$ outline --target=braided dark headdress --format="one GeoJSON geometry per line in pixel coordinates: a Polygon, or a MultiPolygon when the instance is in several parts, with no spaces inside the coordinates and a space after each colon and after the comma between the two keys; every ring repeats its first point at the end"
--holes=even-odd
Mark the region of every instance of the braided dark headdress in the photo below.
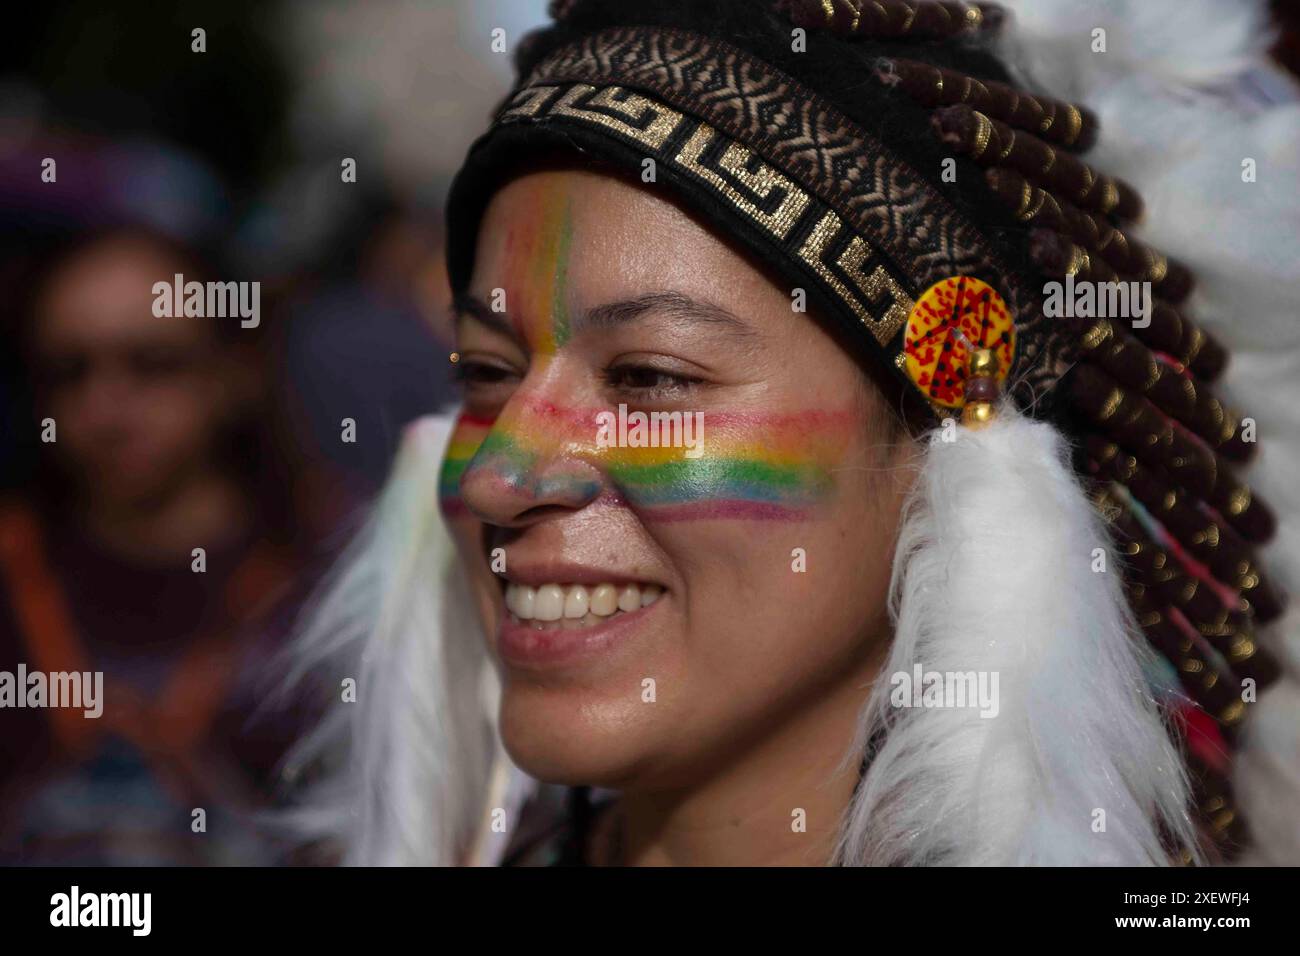
{"type": "Polygon", "coordinates": [[[1129,600],[1152,644],[1170,661],[1197,710],[1185,722],[1203,822],[1228,855],[1247,837],[1227,784],[1227,756],[1244,715],[1243,678],[1262,688],[1277,678],[1278,666],[1254,639],[1256,626],[1279,616],[1284,604],[1252,553],[1275,531],[1273,513],[1233,472],[1256,447],[1210,388],[1227,364],[1226,350],[1194,323],[1185,306],[1195,280],[1188,268],[1129,234],[1144,208],[1136,190],[1080,158],[1096,139],[1099,122],[1085,107],[1020,91],[989,48],[1004,17],[995,5],[928,0],[786,0],[779,2],[569,0],[551,4],[556,25],[531,37],[519,51],[520,81],[474,148],[449,200],[450,271],[457,292],[469,281],[477,223],[491,193],[527,155],[558,147],[638,170],[646,156],[656,160],[658,179],[808,295],[823,317],[892,375],[904,400],[937,419],[984,392],[967,380],[969,351],[992,350],[1009,394],[1030,414],[1049,419],[1076,442],[1079,472],[1088,475],[1126,556],[1129,600]],[[1044,311],[1044,285],[1070,276],[1077,282],[1150,282],[1154,302],[1146,324],[1048,317],[1044,311]],[[791,42],[794,29],[806,30],[806,51],[791,42]]]}

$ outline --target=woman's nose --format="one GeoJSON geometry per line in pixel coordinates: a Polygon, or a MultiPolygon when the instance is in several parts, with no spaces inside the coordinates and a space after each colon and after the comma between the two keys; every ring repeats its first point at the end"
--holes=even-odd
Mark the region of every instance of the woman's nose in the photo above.
{"type": "Polygon", "coordinates": [[[602,487],[601,473],[585,456],[583,443],[566,434],[563,423],[538,414],[501,415],[465,469],[460,481],[461,499],[470,512],[486,523],[504,527],[523,527],[559,513],[580,510],[598,497],[602,487]]]}

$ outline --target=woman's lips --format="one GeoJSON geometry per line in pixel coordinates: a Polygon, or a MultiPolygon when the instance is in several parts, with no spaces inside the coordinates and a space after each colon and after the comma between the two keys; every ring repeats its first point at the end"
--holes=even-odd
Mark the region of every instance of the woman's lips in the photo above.
{"type": "Polygon", "coordinates": [[[604,582],[593,585],[549,583],[538,586],[509,582],[505,589],[505,609],[498,635],[498,650],[503,662],[532,667],[564,664],[610,647],[642,626],[662,600],[662,588],[650,583],[604,582]]]}

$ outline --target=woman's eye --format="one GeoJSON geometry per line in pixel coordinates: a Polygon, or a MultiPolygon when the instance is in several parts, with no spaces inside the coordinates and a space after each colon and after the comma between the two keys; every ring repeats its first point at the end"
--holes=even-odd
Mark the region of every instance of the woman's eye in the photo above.
{"type": "Polygon", "coordinates": [[[612,367],[606,370],[605,377],[608,386],[617,390],[657,396],[669,396],[689,390],[693,386],[698,384],[702,380],[646,365],[622,365],[612,367]]]}
{"type": "Polygon", "coordinates": [[[513,369],[503,365],[482,360],[462,358],[453,367],[453,377],[469,391],[489,389],[496,385],[512,383],[519,377],[513,369]]]}

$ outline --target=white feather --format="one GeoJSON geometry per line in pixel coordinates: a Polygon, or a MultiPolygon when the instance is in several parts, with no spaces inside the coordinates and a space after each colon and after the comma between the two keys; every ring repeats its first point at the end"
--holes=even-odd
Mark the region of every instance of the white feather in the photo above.
{"type": "Polygon", "coordinates": [[[495,673],[490,664],[452,542],[436,509],[438,474],[452,420],[431,415],[408,426],[392,474],[368,524],[350,547],[297,641],[297,661],[290,683],[313,671],[337,688],[346,677],[356,680],[356,703],[336,699],[326,720],[292,755],[291,766],[304,767],[316,760],[342,760],[321,789],[307,795],[295,818],[300,836],[328,841],[341,849],[345,863],[372,865],[448,865],[472,856],[475,862],[490,862],[503,848],[481,834],[493,794],[516,807],[510,786],[492,788],[489,781],[511,777],[495,728],[495,673]]]}
{"type": "Polygon", "coordinates": [[[1074,477],[1060,435],[1050,426],[1028,420],[1007,405],[994,423],[979,431],[957,427],[953,441],[931,440],[905,515],[896,554],[891,607],[897,626],[890,656],[864,711],[857,751],[882,727],[888,732],[849,810],[839,852],[843,862],[860,864],[1049,865],[1166,863],[1160,828],[1191,844],[1184,771],[1141,673],[1146,652],[1125,601],[1106,530],[1074,477]],[[911,673],[918,662],[926,671],[997,674],[1000,698],[997,716],[987,717],[977,708],[900,707],[891,702],[891,674],[911,673]],[[1094,571],[1095,549],[1104,549],[1106,571],[1094,571]]]}

